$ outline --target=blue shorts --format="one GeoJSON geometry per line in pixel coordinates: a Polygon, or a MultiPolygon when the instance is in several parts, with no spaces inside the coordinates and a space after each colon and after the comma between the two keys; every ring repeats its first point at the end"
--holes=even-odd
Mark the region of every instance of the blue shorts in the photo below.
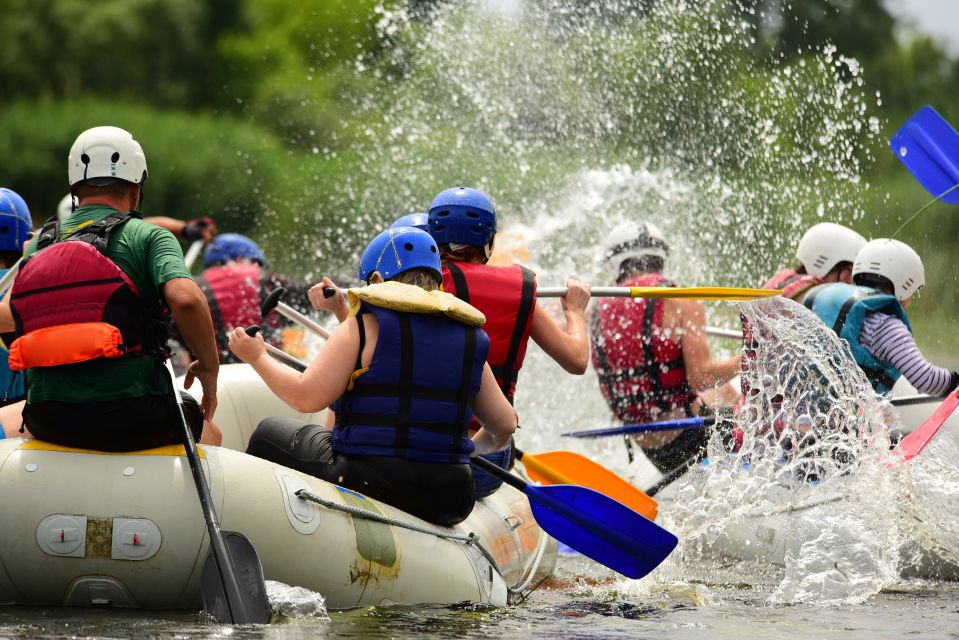
{"type": "MultiPolygon", "coordinates": [[[[473,466],[474,488],[474,498],[477,499],[485,498],[493,493],[502,485],[502,481],[473,466]]],[[[482,458],[504,469],[508,470],[512,454],[512,443],[503,450],[488,454],[481,455],[482,458]]]]}

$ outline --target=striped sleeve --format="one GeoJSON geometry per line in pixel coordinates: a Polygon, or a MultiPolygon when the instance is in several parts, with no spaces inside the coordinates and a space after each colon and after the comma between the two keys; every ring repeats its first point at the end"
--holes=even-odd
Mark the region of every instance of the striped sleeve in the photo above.
{"type": "Polygon", "coordinates": [[[864,326],[860,333],[860,340],[863,346],[879,359],[895,366],[919,392],[934,395],[942,395],[949,390],[952,374],[948,369],[936,366],[926,360],[919,349],[912,334],[903,322],[897,318],[883,313],[867,313],[864,326]]]}

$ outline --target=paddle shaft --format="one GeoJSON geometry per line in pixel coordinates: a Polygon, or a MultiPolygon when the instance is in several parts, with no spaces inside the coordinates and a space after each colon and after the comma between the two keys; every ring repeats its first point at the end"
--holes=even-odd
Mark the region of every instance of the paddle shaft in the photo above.
{"type": "Polygon", "coordinates": [[[710,326],[707,326],[705,331],[707,335],[718,337],[738,340],[742,340],[743,336],[741,331],[710,326]]]}
{"type": "Polygon", "coordinates": [[[715,417],[711,416],[707,418],[699,417],[687,418],[658,422],[611,427],[607,428],[593,429],[562,433],[561,437],[594,438],[665,431],[695,429],[700,429],[715,422],[715,417]]]}
{"type": "MultiPolygon", "coordinates": [[[[741,301],[773,296],[781,294],[781,290],[723,287],[591,287],[591,297],[633,297],[737,300],[741,301]]],[[[536,292],[537,297],[545,298],[562,297],[567,294],[567,287],[539,287],[536,292]]]]}
{"type": "Polygon", "coordinates": [[[233,564],[221,531],[219,523],[212,505],[212,498],[206,477],[202,469],[193,435],[183,409],[183,402],[176,384],[175,374],[168,360],[166,366],[170,377],[172,392],[176,400],[181,422],[184,446],[203,514],[206,521],[211,547],[228,605],[230,620],[222,621],[231,623],[246,622],[242,604],[243,600],[236,569],[233,564]]]}
{"type": "MultiPolygon", "coordinates": [[[[308,365],[304,362],[280,349],[268,343],[264,342],[264,347],[269,355],[280,362],[296,370],[301,372],[305,371],[308,365]]],[[[258,325],[253,325],[243,330],[251,337],[256,335],[261,329],[258,325]]]]}
{"type": "Polygon", "coordinates": [[[0,296],[10,287],[18,272],[23,259],[22,256],[11,266],[0,280],[0,296]]]}
{"type": "Polygon", "coordinates": [[[184,261],[187,269],[191,269],[196,260],[202,251],[205,243],[201,238],[193,242],[188,249],[184,257],[184,261]]]}
{"type": "Polygon", "coordinates": [[[325,339],[329,338],[331,333],[323,327],[305,315],[281,301],[277,301],[276,307],[276,311],[291,321],[298,323],[325,339]]]}

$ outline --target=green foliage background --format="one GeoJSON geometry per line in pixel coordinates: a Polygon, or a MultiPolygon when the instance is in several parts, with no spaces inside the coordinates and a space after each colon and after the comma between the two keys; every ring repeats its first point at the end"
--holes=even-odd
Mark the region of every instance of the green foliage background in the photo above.
{"type": "MultiPolygon", "coordinates": [[[[445,165],[445,141],[456,137],[455,125],[443,110],[476,108],[470,96],[425,71],[408,74],[413,61],[402,52],[406,43],[381,29],[386,11],[405,10],[413,24],[427,24],[446,3],[439,0],[413,0],[405,3],[368,0],[206,0],[0,0],[0,183],[24,195],[38,223],[52,213],[66,191],[64,159],[75,134],[90,126],[112,124],[132,130],[147,151],[150,171],[145,203],[146,212],[184,217],[213,214],[222,229],[248,233],[261,241],[279,269],[309,277],[350,267],[359,238],[404,212],[423,208],[432,193],[464,177],[481,186],[515,170],[517,149],[463,141],[458,164],[445,165]],[[371,169],[365,157],[391,134],[381,115],[407,95],[442,96],[423,124],[436,134],[410,143],[418,152],[404,159],[383,158],[371,169]],[[403,177],[409,157],[419,158],[433,173],[414,182],[403,177]],[[355,211],[360,197],[370,211],[355,211]]],[[[603,105],[625,124],[611,143],[578,119],[604,87],[558,85],[559,94],[539,95],[535,85],[520,83],[508,89],[531,110],[522,131],[504,132],[522,140],[549,140],[551,135],[581,137],[580,156],[574,160],[547,143],[522,149],[527,190],[511,179],[496,198],[520,212],[534,191],[551,189],[568,166],[630,159],[639,144],[668,147],[688,164],[711,162],[711,140],[744,134],[733,117],[726,127],[704,126],[690,137],[683,109],[694,110],[720,88],[755,104],[755,115],[814,128],[799,99],[768,102],[763,92],[777,68],[815,57],[827,45],[860,62],[866,94],[879,95],[880,139],[886,139],[917,107],[930,102],[950,121],[959,124],[959,63],[928,38],[907,38],[880,0],[728,0],[731,9],[753,21],[750,43],[725,56],[722,68],[667,68],[664,73],[682,74],[671,93],[662,79],[643,94],[642,104],[603,105]],[[628,124],[634,112],[636,127],[645,126],[644,138],[628,124]],[[679,82],[692,74],[702,78],[700,83],[679,82]]],[[[951,240],[959,231],[959,210],[938,204],[901,236],[925,256],[929,285],[912,314],[928,349],[959,353],[959,341],[947,330],[959,306],[951,240]]],[[[867,236],[887,235],[929,197],[888,152],[874,148],[856,151],[871,156],[864,182],[866,214],[854,224],[867,236]]],[[[634,43],[601,63],[620,84],[641,82],[630,74],[632,60],[650,54],[655,42],[638,33],[634,43]]],[[[732,154],[719,159],[730,173],[749,177],[754,158],[732,154]]],[[[509,63],[510,41],[483,43],[491,60],[509,63]]],[[[602,11],[603,3],[555,3],[571,12],[602,11]]],[[[620,10],[644,13],[656,0],[618,4],[620,10]]],[[[554,61],[558,69],[587,65],[596,61],[572,58],[554,61]]],[[[684,28],[694,31],[711,17],[690,15],[684,28]]],[[[785,140],[776,153],[788,155],[797,151],[785,140]]],[[[498,124],[494,113],[488,124],[492,136],[498,124]]]]}

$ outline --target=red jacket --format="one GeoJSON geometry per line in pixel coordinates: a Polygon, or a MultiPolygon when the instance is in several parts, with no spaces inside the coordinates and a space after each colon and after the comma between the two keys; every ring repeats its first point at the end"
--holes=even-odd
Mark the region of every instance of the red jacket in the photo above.
{"type": "MultiPolygon", "coordinates": [[[[688,410],[695,396],[688,384],[684,364],[681,344],[670,339],[662,334],[663,299],[609,298],[599,304],[592,315],[592,360],[598,375],[601,390],[616,418],[625,423],[640,423],[655,420],[658,412],[667,412],[684,407],[688,410]]],[[[622,286],[673,286],[661,274],[650,274],[624,282],[622,286]]]]}
{"type": "Polygon", "coordinates": [[[467,302],[482,312],[487,320],[483,328],[491,340],[487,360],[505,396],[512,402],[515,391],[518,373],[524,361],[536,303],[536,275],[530,270],[517,264],[506,266],[492,266],[481,264],[451,261],[443,263],[443,284],[444,290],[467,302]]]}

